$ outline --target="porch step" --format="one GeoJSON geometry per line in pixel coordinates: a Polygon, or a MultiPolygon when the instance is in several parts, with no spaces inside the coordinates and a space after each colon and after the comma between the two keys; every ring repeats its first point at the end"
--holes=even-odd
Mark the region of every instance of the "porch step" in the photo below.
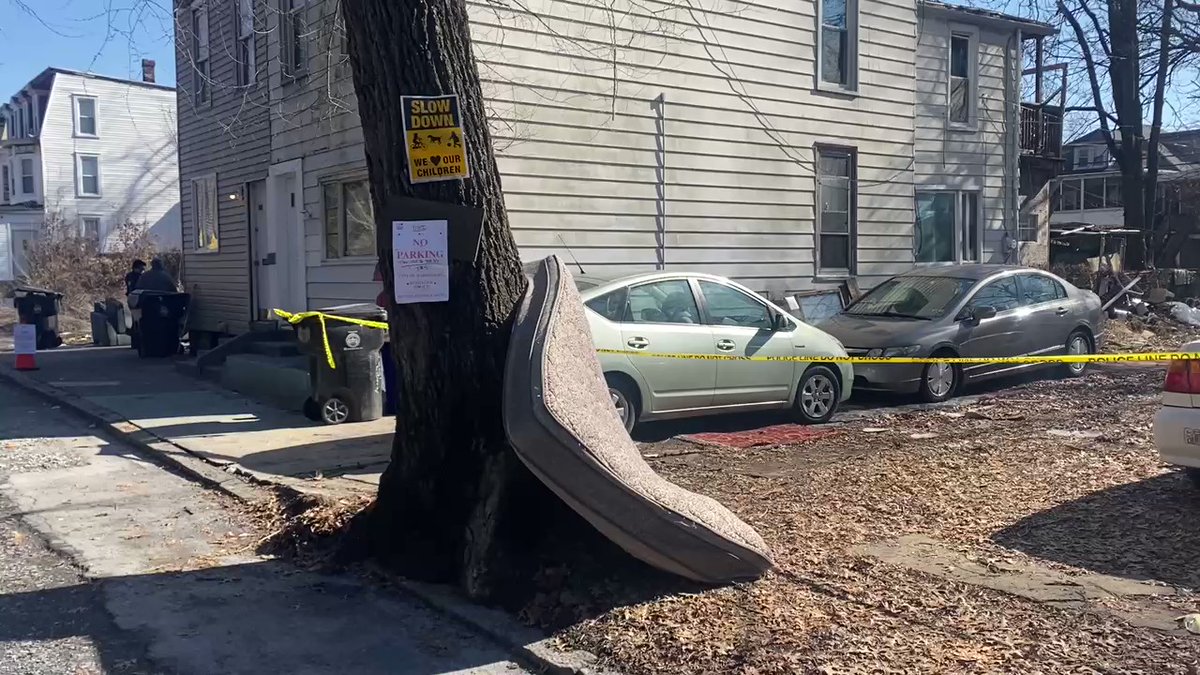
{"type": "Polygon", "coordinates": [[[297,342],[294,340],[264,340],[256,341],[247,345],[247,349],[248,353],[278,358],[282,358],[299,356],[300,353],[297,342]]]}
{"type": "Polygon", "coordinates": [[[309,393],[308,357],[295,356],[272,356],[253,354],[233,354],[228,356],[221,371],[220,382],[222,386],[270,404],[292,411],[301,411],[309,393]]]}

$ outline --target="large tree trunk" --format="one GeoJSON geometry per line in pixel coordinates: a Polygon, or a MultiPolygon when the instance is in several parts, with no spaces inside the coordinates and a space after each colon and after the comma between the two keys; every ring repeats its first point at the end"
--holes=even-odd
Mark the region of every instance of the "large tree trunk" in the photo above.
{"type": "Polygon", "coordinates": [[[1151,224],[1145,221],[1144,194],[1144,169],[1143,158],[1144,146],[1137,0],[1109,0],[1108,21],[1112,55],[1109,66],[1114,109],[1121,135],[1117,160],[1121,170],[1125,228],[1141,230],[1142,234],[1129,237],[1124,264],[1127,269],[1142,269],[1147,263],[1146,238],[1151,224]]]}
{"type": "Polygon", "coordinates": [[[375,503],[360,520],[372,552],[408,575],[427,580],[457,583],[473,598],[493,599],[504,584],[516,538],[540,519],[521,514],[523,504],[549,494],[520,464],[508,444],[502,423],[502,380],[511,319],[526,283],[508,225],[470,37],[465,0],[342,0],[365,144],[373,202],[377,214],[379,255],[390,297],[392,293],[391,224],[383,220],[384,205],[399,195],[483,209],[484,223],[480,253],[474,264],[451,264],[449,302],[399,305],[389,300],[391,339],[401,382],[391,463],[383,474],[375,503]],[[401,117],[402,95],[459,95],[471,178],[414,185],[409,182],[401,117]]]}

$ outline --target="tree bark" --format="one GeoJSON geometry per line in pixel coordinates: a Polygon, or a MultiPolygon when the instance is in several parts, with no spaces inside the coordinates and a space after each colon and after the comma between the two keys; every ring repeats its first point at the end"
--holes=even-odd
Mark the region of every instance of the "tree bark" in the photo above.
{"type": "Polygon", "coordinates": [[[379,257],[389,298],[390,335],[398,367],[399,391],[396,433],[390,462],[381,479],[377,499],[359,521],[371,552],[407,575],[426,580],[459,584],[471,598],[493,600],[506,583],[505,576],[526,526],[539,521],[528,513],[549,492],[535,481],[510,449],[502,423],[502,382],[512,314],[527,284],[508,224],[474,56],[464,0],[342,0],[342,4],[365,144],[372,196],[376,215],[397,195],[473,207],[485,212],[480,253],[474,264],[451,263],[449,303],[393,304],[391,226],[377,216],[379,257]],[[413,185],[409,181],[401,116],[401,96],[458,94],[471,178],[413,185]]]}
{"type": "Polygon", "coordinates": [[[1124,263],[1127,269],[1143,269],[1146,264],[1146,228],[1144,198],[1144,163],[1143,113],[1142,109],[1138,7],[1137,0],[1109,0],[1108,25],[1112,57],[1109,64],[1113,103],[1121,135],[1118,162],[1121,172],[1125,227],[1142,231],[1142,236],[1135,235],[1129,238],[1124,263]]]}

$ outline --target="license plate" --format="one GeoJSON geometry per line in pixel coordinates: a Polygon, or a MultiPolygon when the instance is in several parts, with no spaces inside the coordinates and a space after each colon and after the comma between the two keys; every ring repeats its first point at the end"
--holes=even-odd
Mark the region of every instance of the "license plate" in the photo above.
{"type": "Polygon", "coordinates": [[[1200,429],[1189,428],[1185,428],[1185,443],[1189,445],[1200,446],[1200,429]]]}

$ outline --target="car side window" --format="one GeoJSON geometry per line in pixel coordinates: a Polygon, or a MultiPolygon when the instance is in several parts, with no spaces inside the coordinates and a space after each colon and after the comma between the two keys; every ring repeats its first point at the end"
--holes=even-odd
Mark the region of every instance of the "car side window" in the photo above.
{"type": "Polygon", "coordinates": [[[1056,281],[1046,276],[1035,274],[1021,275],[1021,282],[1027,304],[1038,304],[1067,298],[1065,289],[1056,281]]]}
{"type": "Polygon", "coordinates": [[[621,288],[588,301],[585,305],[592,310],[609,321],[620,322],[626,313],[627,297],[628,288],[621,288]]]}
{"type": "Polygon", "coordinates": [[[1019,307],[1021,305],[1016,278],[1011,276],[994,281],[979,290],[969,303],[969,307],[973,309],[984,307],[993,307],[997,312],[1001,312],[1019,307]]]}
{"type": "Polygon", "coordinates": [[[699,324],[700,313],[689,283],[685,280],[666,280],[641,285],[630,288],[628,292],[628,301],[625,316],[625,322],[638,323],[699,324]]]}
{"type": "Polygon", "coordinates": [[[771,318],[767,306],[744,293],[724,284],[701,280],[699,284],[704,297],[711,323],[717,325],[738,326],[763,330],[771,328],[771,318]]]}

